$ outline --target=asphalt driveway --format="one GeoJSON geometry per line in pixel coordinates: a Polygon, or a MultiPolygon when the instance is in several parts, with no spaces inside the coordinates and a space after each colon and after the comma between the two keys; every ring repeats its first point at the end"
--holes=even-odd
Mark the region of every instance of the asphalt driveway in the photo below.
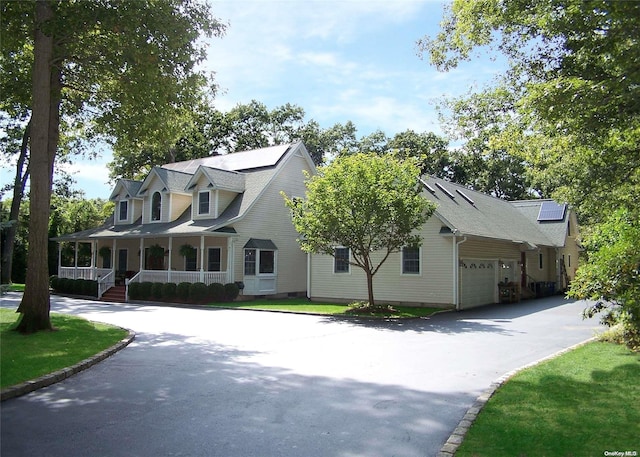
{"type": "MultiPolygon", "coordinates": [[[[84,372],[58,384],[1,404],[0,453],[4,456],[244,456],[434,456],[479,394],[503,374],[591,337],[598,325],[596,320],[581,320],[582,304],[557,297],[454,313],[441,313],[428,319],[388,322],[248,311],[183,309],[157,306],[114,305],[52,296],[52,311],[75,314],[135,330],[137,339],[123,351],[84,372]]],[[[19,294],[4,296],[2,306],[18,306],[19,294]]]]}

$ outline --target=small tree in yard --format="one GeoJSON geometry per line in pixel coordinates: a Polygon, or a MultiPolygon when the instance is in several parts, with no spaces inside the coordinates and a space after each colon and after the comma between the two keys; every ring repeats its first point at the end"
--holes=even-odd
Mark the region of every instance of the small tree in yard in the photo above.
{"type": "Polygon", "coordinates": [[[419,185],[419,167],[412,161],[402,161],[390,155],[358,154],[339,157],[329,165],[319,168],[318,175],[307,177],[306,183],[307,191],[306,200],[302,201],[283,195],[287,206],[292,210],[293,223],[300,236],[299,241],[303,250],[310,253],[322,253],[334,256],[336,246],[348,247],[351,252],[350,264],[359,267],[365,272],[367,280],[369,306],[374,308],[373,278],[392,252],[399,252],[403,246],[420,246],[422,239],[414,232],[424,224],[433,213],[435,206],[423,197],[419,185]]]}
{"type": "Polygon", "coordinates": [[[607,221],[597,226],[584,242],[587,254],[587,261],[578,269],[575,280],[571,283],[569,295],[575,298],[593,300],[584,311],[584,317],[592,317],[600,311],[604,312],[603,322],[607,325],[621,324],[624,343],[632,350],[640,351],[640,250],[637,245],[640,238],[640,215],[637,210],[618,209],[610,215],[607,221]]]}

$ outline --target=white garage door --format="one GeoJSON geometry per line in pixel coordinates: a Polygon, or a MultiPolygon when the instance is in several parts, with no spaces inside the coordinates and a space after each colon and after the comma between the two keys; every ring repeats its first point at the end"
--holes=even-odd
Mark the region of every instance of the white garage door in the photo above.
{"type": "Polygon", "coordinates": [[[497,261],[493,260],[463,259],[460,265],[460,308],[462,309],[495,303],[497,292],[497,261]]]}

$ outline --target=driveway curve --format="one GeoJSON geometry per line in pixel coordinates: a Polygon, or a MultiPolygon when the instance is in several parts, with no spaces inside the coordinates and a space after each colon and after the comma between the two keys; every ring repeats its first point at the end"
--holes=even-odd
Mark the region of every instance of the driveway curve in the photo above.
{"type": "MultiPolygon", "coordinates": [[[[96,456],[342,456],[434,456],[480,393],[503,374],[592,337],[599,324],[594,320],[581,320],[584,303],[555,297],[465,311],[441,313],[424,320],[379,321],[232,310],[185,309],[160,306],[103,303],[52,296],[52,310],[133,329],[137,339],[125,349],[92,368],[58,384],[1,404],[0,454],[14,457],[38,455],[73,457],[96,456]]],[[[2,306],[18,306],[19,294],[4,296],[2,306]]]]}

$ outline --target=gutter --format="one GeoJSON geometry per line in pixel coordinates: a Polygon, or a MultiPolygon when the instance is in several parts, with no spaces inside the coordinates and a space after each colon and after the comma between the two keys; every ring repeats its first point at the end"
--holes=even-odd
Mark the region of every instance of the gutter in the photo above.
{"type": "Polygon", "coordinates": [[[453,302],[455,306],[456,311],[460,311],[459,283],[459,245],[467,241],[467,237],[465,236],[458,242],[456,238],[458,233],[457,229],[453,231],[453,302]]]}

